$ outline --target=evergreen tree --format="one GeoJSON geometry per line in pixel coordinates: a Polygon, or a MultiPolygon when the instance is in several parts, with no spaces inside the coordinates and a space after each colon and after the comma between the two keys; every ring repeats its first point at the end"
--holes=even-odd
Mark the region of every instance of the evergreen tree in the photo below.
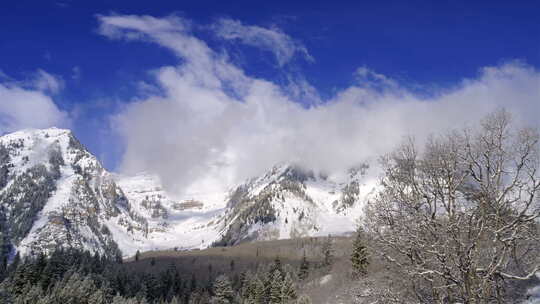
{"type": "Polygon", "coordinates": [[[215,280],[213,286],[214,296],[212,299],[212,303],[219,304],[227,304],[232,303],[234,296],[234,292],[230,281],[228,277],[224,275],[219,275],[215,280]]]}
{"type": "Polygon", "coordinates": [[[149,301],[145,298],[141,298],[143,299],[138,300],[137,304],[149,304],[149,301]]]}
{"type": "Polygon", "coordinates": [[[96,252],[92,258],[91,260],[90,271],[93,273],[100,273],[102,270],[102,263],[101,256],[96,252]]]}
{"type": "Polygon", "coordinates": [[[34,283],[39,281],[41,274],[44,270],[47,265],[47,258],[45,254],[44,253],[40,253],[37,258],[35,262],[35,270],[34,275],[36,276],[35,279],[34,283]]]}
{"type": "Polygon", "coordinates": [[[249,304],[256,303],[254,299],[255,299],[255,278],[251,273],[249,270],[246,272],[242,273],[242,285],[240,288],[240,295],[244,301],[241,303],[245,304],[249,304]]]}
{"type": "Polygon", "coordinates": [[[249,296],[248,295],[252,294],[252,286],[251,282],[252,282],[254,278],[250,271],[249,270],[245,272],[241,272],[240,281],[241,279],[239,293],[242,298],[246,298],[249,296]]]}
{"type": "Polygon", "coordinates": [[[281,303],[287,303],[291,300],[296,298],[297,297],[295,288],[294,283],[289,273],[287,273],[284,278],[282,283],[281,292],[281,303]]]}
{"type": "Polygon", "coordinates": [[[206,304],[210,303],[227,304],[237,303],[248,304],[277,304],[290,303],[296,296],[294,284],[295,269],[288,264],[282,265],[278,257],[271,265],[263,266],[258,270],[264,279],[257,275],[253,275],[248,272],[236,277],[234,285],[225,275],[220,275],[213,283],[213,289],[204,282],[197,288],[194,274],[191,288],[189,280],[182,280],[178,271],[172,262],[166,270],[159,272],[156,267],[149,273],[135,270],[129,271],[113,257],[99,256],[73,250],[59,250],[50,256],[40,255],[24,259],[0,285],[0,304],[40,304],[63,303],[86,304],[142,304],[146,303],[167,304],[206,304]]]}
{"type": "Polygon", "coordinates": [[[145,283],[146,282],[142,282],[138,291],[136,295],[137,300],[140,302],[147,299],[148,293],[148,289],[145,283]]]}
{"type": "Polygon", "coordinates": [[[190,292],[194,292],[197,287],[197,282],[196,278],[195,273],[192,273],[192,274],[190,282],[190,286],[189,288],[190,292]]]}
{"type": "Polygon", "coordinates": [[[299,304],[312,304],[312,303],[311,299],[307,296],[305,295],[303,295],[299,297],[296,303],[299,304]]]}
{"type": "Polygon", "coordinates": [[[306,255],[304,250],[304,252],[298,274],[298,278],[303,281],[304,280],[308,277],[309,273],[309,263],[307,260],[306,255]]]}
{"type": "Polygon", "coordinates": [[[213,280],[212,276],[213,278],[213,268],[212,264],[208,264],[208,271],[209,281],[212,281],[213,280]]]}
{"type": "MultiPolygon", "coordinates": [[[[8,263],[7,264],[8,259],[7,255],[3,255],[1,251],[0,252],[0,282],[6,277],[7,273],[7,269],[8,263]]],[[[0,245],[0,249],[1,247],[3,245],[0,245]]]]}
{"type": "Polygon", "coordinates": [[[273,273],[271,281],[269,287],[269,304],[279,304],[281,303],[282,295],[283,279],[282,275],[280,271],[276,269],[273,273]]]}
{"type": "Polygon", "coordinates": [[[88,304],[107,304],[111,301],[108,301],[106,293],[101,289],[97,289],[88,299],[88,304]]]}
{"type": "Polygon", "coordinates": [[[27,275],[29,272],[28,270],[30,266],[29,263],[23,263],[19,267],[18,266],[14,272],[13,277],[11,281],[11,291],[14,295],[18,295],[22,293],[24,288],[28,282],[28,278],[27,275]]]}
{"type": "Polygon", "coordinates": [[[353,251],[351,257],[352,269],[354,277],[359,277],[367,274],[367,267],[369,264],[367,248],[364,243],[364,235],[360,226],[357,230],[356,237],[353,243],[353,251]]]}
{"type": "Polygon", "coordinates": [[[143,276],[143,280],[147,289],[147,299],[152,300],[158,299],[164,292],[162,292],[161,287],[161,283],[157,278],[155,275],[151,274],[143,276]]]}
{"type": "Polygon", "coordinates": [[[197,304],[199,303],[201,298],[201,294],[197,291],[193,291],[192,293],[191,291],[188,301],[185,303],[192,304],[197,304]]]}
{"type": "Polygon", "coordinates": [[[266,298],[266,290],[264,282],[256,275],[255,275],[253,280],[250,283],[250,285],[248,293],[246,297],[244,297],[248,300],[245,304],[261,304],[265,303],[264,301],[266,298]]]}
{"type": "Polygon", "coordinates": [[[333,241],[330,235],[325,239],[325,240],[322,246],[323,261],[323,265],[324,267],[328,267],[332,265],[333,263],[334,256],[333,249],[333,241]]]}
{"type": "Polygon", "coordinates": [[[201,293],[200,298],[198,303],[200,304],[207,303],[211,303],[212,298],[207,290],[205,290],[201,293]]]}
{"type": "Polygon", "coordinates": [[[56,249],[47,260],[47,263],[42,271],[40,280],[42,285],[43,290],[47,290],[54,282],[61,280],[65,273],[66,273],[70,266],[67,262],[68,262],[68,254],[61,249],[56,249]]]}
{"type": "Polygon", "coordinates": [[[125,304],[126,302],[126,301],[123,297],[118,294],[115,296],[114,297],[112,301],[112,304],[125,304]]]}
{"type": "MultiPolygon", "coordinates": [[[[13,260],[9,266],[7,266],[7,272],[10,273],[14,271],[17,268],[21,261],[20,253],[18,252],[17,252],[13,260]]],[[[41,268],[40,271],[42,270],[41,268]]],[[[7,263],[7,260],[6,261],[7,263]]]]}
{"type": "Polygon", "coordinates": [[[279,256],[276,256],[273,263],[270,268],[270,275],[273,275],[276,270],[281,274],[283,273],[283,269],[281,261],[279,256]]]}

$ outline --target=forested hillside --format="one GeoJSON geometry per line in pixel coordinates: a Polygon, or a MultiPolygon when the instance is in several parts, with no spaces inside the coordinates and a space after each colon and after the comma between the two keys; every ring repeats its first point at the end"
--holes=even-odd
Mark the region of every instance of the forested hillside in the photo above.
{"type": "Polygon", "coordinates": [[[321,275],[330,273],[334,262],[335,253],[343,250],[334,250],[334,246],[349,245],[350,239],[322,238],[247,244],[236,247],[213,248],[206,251],[138,253],[129,261],[114,260],[84,251],[59,249],[49,256],[42,254],[35,257],[22,259],[18,256],[2,274],[0,289],[2,303],[87,303],[91,304],[112,303],[201,303],[313,303],[308,295],[311,280],[317,280],[321,275]],[[283,258],[275,253],[281,252],[285,255],[283,258]],[[268,251],[267,248],[281,249],[268,251]],[[307,250],[310,254],[299,253],[307,250]]]}

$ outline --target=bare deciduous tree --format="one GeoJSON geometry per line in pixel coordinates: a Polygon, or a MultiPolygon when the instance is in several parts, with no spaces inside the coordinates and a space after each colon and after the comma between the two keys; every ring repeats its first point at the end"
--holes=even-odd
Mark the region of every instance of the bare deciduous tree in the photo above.
{"type": "Polygon", "coordinates": [[[509,114],[503,109],[485,118],[476,131],[465,130],[431,138],[420,152],[412,139],[407,140],[394,152],[381,158],[385,174],[381,183],[381,190],[377,198],[367,204],[365,216],[366,227],[374,239],[373,250],[389,261],[397,271],[403,274],[409,288],[400,290],[402,297],[425,303],[510,303],[510,298],[515,297],[516,282],[530,279],[540,270],[538,226],[540,211],[539,136],[537,130],[513,128],[509,114]]]}

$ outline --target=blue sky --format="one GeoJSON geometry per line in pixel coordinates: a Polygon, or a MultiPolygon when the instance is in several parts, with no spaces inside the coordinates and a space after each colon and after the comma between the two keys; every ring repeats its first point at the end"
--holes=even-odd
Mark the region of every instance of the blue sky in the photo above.
{"type": "MultiPolygon", "coordinates": [[[[537,20],[540,6],[537,1],[522,1],[512,6],[506,1],[453,1],[449,3],[426,1],[382,1],[318,4],[311,1],[271,1],[260,3],[249,1],[156,1],[150,5],[144,1],[93,1],[84,3],[68,1],[3,1],[0,16],[2,20],[2,58],[9,58],[2,65],[4,71],[17,74],[40,67],[62,74],[68,74],[73,66],[79,66],[86,71],[86,86],[91,85],[107,94],[118,94],[117,82],[125,82],[126,74],[142,74],[149,68],[171,62],[173,58],[165,51],[142,45],[125,45],[111,43],[95,33],[97,22],[95,15],[112,13],[163,16],[175,13],[201,24],[207,24],[220,17],[229,17],[250,24],[265,26],[276,25],[291,36],[302,41],[316,60],[316,64],[304,66],[305,73],[318,82],[326,89],[345,85],[355,66],[367,65],[384,74],[398,75],[408,80],[423,82],[454,82],[465,76],[473,76],[479,67],[497,63],[502,60],[521,58],[533,65],[540,65],[539,43],[540,27],[537,20]],[[105,67],[115,72],[103,79],[105,67]]],[[[265,61],[251,58],[250,64],[256,64],[251,73],[269,73],[265,61]]]]}
{"type": "MultiPolygon", "coordinates": [[[[100,29],[106,21],[99,16],[151,16],[157,19],[177,18],[172,25],[185,24],[187,35],[201,41],[218,56],[225,56],[228,65],[236,67],[250,79],[262,79],[280,88],[291,101],[309,109],[314,95],[320,104],[334,103],[357,87],[382,92],[373,82],[383,83],[382,91],[395,96],[413,96],[419,99],[466,91],[465,84],[468,80],[481,82],[489,76],[484,67],[493,67],[505,72],[513,68],[529,71],[535,77],[540,65],[540,3],[536,1],[509,2],[505,1],[352,1],[348,2],[272,1],[3,1],[0,5],[0,57],[0,82],[43,93],[56,106],[75,133],[110,169],[119,170],[128,163],[143,162],[138,156],[128,161],[130,146],[135,135],[117,130],[119,116],[126,117],[137,111],[131,105],[136,101],[143,103],[157,96],[172,97],[156,77],[157,69],[168,66],[179,68],[189,60],[169,46],[155,39],[159,33],[130,28],[125,23],[109,25],[122,32],[119,37],[105,33],[100,29]],[[42,71],[58,80],[59,88],[38,86],[38,71],[42,71]],[[257,36],[261,28],[277,34],[284,48],[272,48],[277,40],[265,40],[257,36]],[[144,38],[130,39],[128,31],[141,32],[144,38]],[[241,31],[232,33],[230,27],[240,23],[241,31]],[[301,97],[296,96],[291,87],[301,87],[301,97]],[[284,51],[293,52],[290,57],[276,54],[284,51]],[[255,35],[248,40],[241,37],[250,34],[255,35]],[[150,90],[141,89],[142,82],[150,90]]],[[[231,148],[203,146],[193,154],[211,155],[215,149],[227,154],[231,148]]],[[[184,147],[174,146],[180,155],[189,154],[184,147]]],[[[160,171],[152,165],[133,169],[160,171]]],[[[222,85],[235,84],[234,80],[226,80],[222,85]]],[[[208,140],[207,133],[195,135],[208,140]]],[[[15,101],[4,100],[4,107],[15,101]]],[[[362,100],[360,107],[372,101],[362,100]]],[[[224,94],[235,93],[224,88],[224,94]]],[[[27,127],[22,121],[17,127],[27,127]]],[[[2,132],[13,130],[3,127],[2,132]]],[[[297,130],[301,127],[289,126],[297,130]]]]}

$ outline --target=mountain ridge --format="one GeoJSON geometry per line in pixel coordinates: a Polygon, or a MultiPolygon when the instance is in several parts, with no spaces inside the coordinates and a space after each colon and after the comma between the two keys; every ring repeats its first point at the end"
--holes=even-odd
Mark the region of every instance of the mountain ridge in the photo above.
{"type": "Polygon", "coordinates": [[[40,251],[49,252],[57,248],[70,247],[85,249],[104,255],[132,255],[137,251],[178,248],[183,249],[204,248],[216,245],[232,245],[247,241],[281,239],[307,236],[344,233],[354,230],[357,218],[361,215],[361,201],[373,193],[373,177],[366,173],[371,169],[364,164],[350,170],[340,179],[333,179],[293,164],[284,163],[276,165],[260,176],[252,178],[224,192],[189,194],[179,198],[166,192],[158,177],[149,173],[127,176],[108,172],[101,164],[77,139],[70,130],[51,128],[22,130],[0,137],[0,219],[2,230],[2,246],[4,254],[34,254],[40,251]]]}

